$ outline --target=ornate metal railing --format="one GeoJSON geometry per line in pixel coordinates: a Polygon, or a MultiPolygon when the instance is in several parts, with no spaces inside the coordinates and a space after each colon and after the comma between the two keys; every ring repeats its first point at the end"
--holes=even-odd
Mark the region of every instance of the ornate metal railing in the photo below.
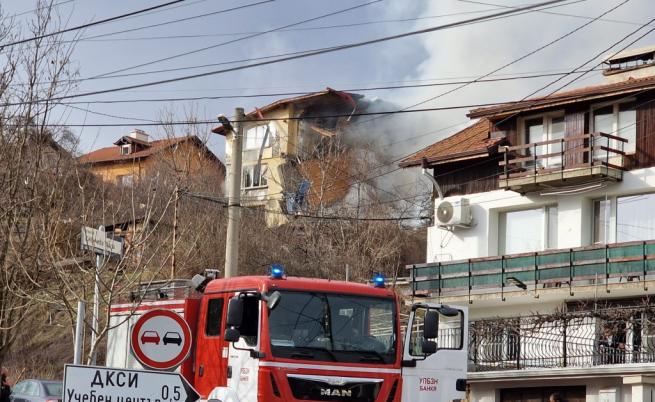
{"type": "Polygon", "coordinates": [[[469,358],[471,371],[520,370],[534,368],[580,367],[655,362],[655,314],[649,309],[610,310],[600,313],[591,311],[572,314],[558,314],[551,316],[536,316],[507,319],[477,321],[469,324],[469,358]],[[607,311],[621,311],[616,313],[607,311]]]}

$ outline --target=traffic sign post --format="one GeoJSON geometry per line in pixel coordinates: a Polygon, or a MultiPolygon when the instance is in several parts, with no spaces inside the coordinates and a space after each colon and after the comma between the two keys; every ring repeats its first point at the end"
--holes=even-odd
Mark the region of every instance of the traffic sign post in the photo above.
{"type": "Polygon", "coordinates": [[[196,390],[178,373],[122,369],[77,365],[66,365],[64,373],[64,383],[63,402],[196,402],[200,397],[196,390]]]}
{"type": "Polygon", "coordinates": [[[157,309],[149,311],[141,316],[134,325],[131,331],[130,338],[132,353],[142,365],[153,369],[166,370],[173,369],[181,364],[188,356],[191,350],[192,342],[192,334],[188,323],[178,314],[170,310],[157,309]]]}
{"type": "MultiPolygon", "coordinates": [[[[123,256],[123,246],[122,237],[117,240],[107,236],[102,225],[98,230],[90,227],[82,227],[81,234],[81,249],[95,252],[96,256],[96,263],[92,325],[91,344],[95,345],[99,328],[100,280],[100,271],[104,262],[105,257],[113,258],[120,260],[123,256]]],[[[97,351],[94,352],[90,363],[95,364],[97,351]]],[[[80,340],[76,340],[76,344],[80,342],[80,340]]]]}

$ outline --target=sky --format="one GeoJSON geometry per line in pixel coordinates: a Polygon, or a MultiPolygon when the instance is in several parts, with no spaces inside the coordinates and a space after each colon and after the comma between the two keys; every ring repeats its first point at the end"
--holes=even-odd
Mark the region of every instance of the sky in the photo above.
{"type": "MultiPolygon", "coordinates": [[[[130,127],[73,127],[83,152],[109,145],[132,128],[142,128],[155,139],[165,135],[161,128],[139,125],[145,120],[159,120],[163,114],[171,113],[176,120],[185,120],[190,116],[203,120],[214,120],[218,114],[232,115],[236,106],[249,110],[268,104],[282,96],[254,97],[180,102],[94,103],[99,100],[154,99],[181,97],[244,95],[322,90],[326,87],[338,89],[364,88],[389,85],[438,83],[481,77],[587,23],[593,18],[622,3],[618,9],[537,53],[496,73],[510,76],[547,72],[567,72],[590,60],[592,68],[611,45],[655,16],[655,2],[648,0],[570,0],[564,6],[425,34],[308,58],[146,88],[75,98],[88,103],[74,105],[85,110],[59,107],[67,125],[128,123],[130,127]]],[[[86,92],[170,78],[244,64],[240,62],[176,71],[152,72],[158,70],[223,63],[362,41],[458,21],[529,4],[537,1],[483,0],[479,2],[456,0],[333,0],[329,1],[311,0],[187,0],[166,8],[63,35],[63,39],[82,38],[75,45],[73,60],[79,79],[75,92],[86,92]],[[229,41],[355,6],[367,4],[349,11],[296,26],[292,29],[264,34],[164,61],[157,60],[229,41]],[[118,75],[141,73],[137,75],[97,79],[90,78],[127,68],[118,75]],[[252,6],[226,12],[219,11],[246,5],[252,6]],[[149,61],[154,63],[143,67],[129,68],[149,61]]],[[[362,91],[368,98],[385,100],[390,107],[405,108],[434,97],[438,97],[417,107],[439,107],[515,100],[525,97],[558,77],[471,84],[444,96],[439,95],[457,86],[434,86],[411,89],[362,91]]],[[[387,144],[394,149],[393,156],[403,156],[441,139],[469,123],[465,108],[440,112],[412,113],[397,130],[397,139],[387,144]]],[[[160,4],[167,1],[87,0],[55,0],[57,10],[70,27],[160,4]]],[[[4,15],[19,14],[35,8],[36,0],[2,0],[4,15]]],[[[572,83],[567,89],[600,83],[603,75],[595,71],[572,83]]],[[[209,138],[209,147],[224,160],[223,138],[212,134],[209,138]]],[[[648,35],[630,47],[644,46],[655,43],[655,35],[648,35]]],[[[539,93],[546,94],[567,82],[569,78],[539,93]]],[[[30,16],[26,14],[16,17],[20,23],[30,16]]],[[[613,48],[619,51],[629,40],[613,48]]]]}

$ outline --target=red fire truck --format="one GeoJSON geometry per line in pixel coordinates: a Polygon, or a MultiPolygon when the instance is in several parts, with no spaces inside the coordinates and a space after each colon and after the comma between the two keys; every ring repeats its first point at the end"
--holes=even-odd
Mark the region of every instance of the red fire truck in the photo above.
{"type": "Polygon", "coordinates": [[[381,402],[446,402],[463,398],[466,385],[467,354],[465,338],[467,333],[467,312],[465,308],[423,303],[413,304],[406,327],[401,325],[399,297],[384,285],[384,278],[376,277],[372,285],[285,276],[280,267],[273,267],[269,276],[249,276],[211,280],[198,276],[189,283],[159,288],[148,298],[151,287],[134,295],[132,302],[113,305],[110,312],[113,328],[108,337],[107,367],[142,368],[130,352],[129,331],[139,315],[154,309],[171,309],[183,316],[193,331],[193,347],[189,358],[178,368],[204,399],[225,402],[324,401],[381,402]],[[406,328],[403,340],[400,328],[406,328]]]}

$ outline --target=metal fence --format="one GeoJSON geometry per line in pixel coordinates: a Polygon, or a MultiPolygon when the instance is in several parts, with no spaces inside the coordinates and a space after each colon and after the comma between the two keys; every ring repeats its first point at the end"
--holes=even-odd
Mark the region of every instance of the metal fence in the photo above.
{"type": "Polygon", "coordinates": [[[649,311],[639,310],[623,310],[618,314],[599,314],[595,312],[585,312],[572,315],[546,316],[534,316],[509,319],[477,321],[470,324],[469,335],[469,361],[472,371],[520,370],[534,368],[579,367],[655,362],[655,315],[649,311]]]}

